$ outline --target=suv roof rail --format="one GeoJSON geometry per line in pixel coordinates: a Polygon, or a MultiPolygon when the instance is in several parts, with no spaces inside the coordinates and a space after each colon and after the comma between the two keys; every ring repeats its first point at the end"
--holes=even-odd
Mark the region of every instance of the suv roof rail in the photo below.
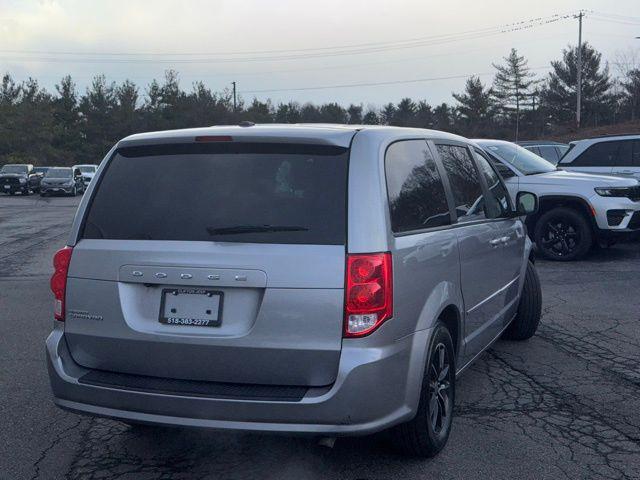
{"type": "Polygon", "coordinates": [[[635,132],[637,133],[630,133],[610,134],[606,134],[594,136],[586,139],[583,140],[586,140],[598,138],[619,137],[632,136],[640,136],[640,132],[635,132]]]}

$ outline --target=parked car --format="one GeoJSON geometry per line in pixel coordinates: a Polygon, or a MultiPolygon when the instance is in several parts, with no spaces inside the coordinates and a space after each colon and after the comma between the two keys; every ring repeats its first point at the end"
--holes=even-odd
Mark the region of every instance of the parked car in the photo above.
{"type": "Polygon", "coordinates": [[[54,167],[49,169],[43,178],[40,185],[40,195],[44,196],[57,193],[75,196],[80,193],[84,192],[84,182],[80,170],[68,167],[54,167]]]}
{"type": "Polygon", "coordinates": [[[72,167],[75,169],[79,169],[82,175],[85,189],[87,187],[93,178],[97,170],[98,165],[90,164],[84,164],[80,165],[76,165],[72,167]]]}
{"type": "Polygon", "coordinates": [[[5,164],[0,170],[0,191],[12,195],[19,192],[24,195],[29,195],[38,188],[40,177],[33,173],[33,165],[29,164],[5,164]]]}
{"type": "Polygon", "coordinates": [[[517,143],[524,148],[543,158],[556,166],[562,157],[569,149],[570,145],[569,144],[551,141],[522,141],[517,143]]]}
{"type": "Polygon", "coordinates": [[[619,176],[628,176],[640,179],[640,134],[628,135],[605,136],[571,142],[570,149],[560,162],[559,166],[566,170],[600,174],[611,174],[619,176]]]}
{"type": "Polygon", "coordinates": [[[46,173],[51,167],[41,166],[37,166],[33,168],[32,173],[37,176],[35,181],[33,182],[34,184],[34,192],[39,194],[40,190],[40,184],[42,179],[46,173]]]}
{"type": "Polygon", "coordinates": [[[522,341],[534,335],[540,318],[541,296],[532,250],[521,216],[536,212],[537,197],[521,191],[514,206],[499,175],[468,139],[441,132],[389,127],[315,126],[210,127],[135,135],[120,141],[108,157],[92,196],[78,211],[67,246],[55,254],[51,284],[56,300],[54,329],[47,341],[50,377],[56,404],[66,409],[137,423],[324,435],[366,434],[393,427],[397,446],[414,455],[432,456],[444,447],[454,414],[455,377],[500,336],[522,341]]]}
{"type": "Polygon", "coordinates": [[[559,169],[535,154],[513,143],[496,140],[477,140],[478,144],[485,150],[504,179],[512,195],[522,190],[535,193],[540,198],[540,211],[527,218],[528,232],[544,257],[553,260],[567,261],[582,258],[595,244],[608,245],[620,239],[638,235],[640,231],[640,184],[634,179],[600,175],[592,175],[559,169]]]}

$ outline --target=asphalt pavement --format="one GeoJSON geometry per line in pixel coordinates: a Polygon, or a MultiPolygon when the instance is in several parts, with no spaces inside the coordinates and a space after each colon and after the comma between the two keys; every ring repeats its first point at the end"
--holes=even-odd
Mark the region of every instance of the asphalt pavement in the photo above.
{"type": "Polygon", "coordinates": [[[410,459],[394,453],[380,437],[338,439],[333,449],[318,445],[315,439],[181,429],[133,429],[117,421],[84,417],[57,409],[51,401],[43,343],[52,326],[52,298],[48,286],[53,252],[64,244],[79,198],[1,196],[0,201],[0,479],[297,479],[487,479],[640,478],[640,242],[595,251],[585,261],[569,263],[537,262],[544,295],[542,323],[536,337],[525,343],[500,341],[458,379],[456,414],[449,444],[439,456],[430,460],[410,459]]]}

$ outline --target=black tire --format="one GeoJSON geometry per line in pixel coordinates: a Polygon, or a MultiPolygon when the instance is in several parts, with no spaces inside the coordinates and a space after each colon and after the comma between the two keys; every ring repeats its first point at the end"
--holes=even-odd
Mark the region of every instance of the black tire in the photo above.
{"type": "Polygon", "coordinates": [[[540,321],[542,308],[542,295],[540,281],[535,267],[532,262],[528,261],[523,288],[516,316],[504,333],[502,337],[509,340],[522,341],[531,338],[536,332],[540,321]]]}
{"type": "Polygon", "coordinates": [[[543,214],[536,223],[534,231],[534,239],[542,256],[547,259],[557,261],[570,261],[580,259],[590,251],[594,242],[594,235],[588,219],[581,213],[572,208],[566,207],[557,207],[543,214]]]}
{"type": "Polygon", "coordinates": [[[436,326],[430,341],[418,408],[416,415],[412,420],[397,426],[391,431],[393,445],[406,455],[421,457],[433,457],[443,449],[447,442],[451,429],[455,399],[455,355],[450,331],[439,321],[436,326]],[[438,363],[442,351],[445,355],[445,360],[448,365],[447,373],[438,375],[438,371],[441,367],[438,363]],[[434,396],[437,409],[435,424],[430,411],[430,406],[433,402],[434,396]]]}

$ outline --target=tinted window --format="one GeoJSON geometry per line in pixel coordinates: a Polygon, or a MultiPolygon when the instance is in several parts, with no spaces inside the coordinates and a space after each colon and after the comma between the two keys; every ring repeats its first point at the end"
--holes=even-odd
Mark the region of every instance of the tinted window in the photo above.
{"type": "Polygon", "coordinates": [[[526,146],[525,149],[528,150],[537,155],[540,155],[540,151],[538,147],[532,146],[526,146]]]}
{"type": "Polygon", "coordinates": [[[450,224],[450,215],[444,188],[435,162],[427,146],[426,142],[417,140],[397,142],[392,144],[387,151],[385,161],[385,166],[392,227],[393,232],[402,232],[446,225],[450,224]]]}
{"type": "Polygon", "coordinates": [[[28,167],[25,165],[4,165],[1,170],[0,168],[0,173],[7,174],[27,174],[28,172],[28,167]]]}
{"type": "Polygon", "coordinates": [[[589,147],[572,162],[566,165],[572,166],[589,167],[603,167],[626,166],[631,164],[631,149],[630,147],[631,141],[603,141],[595,144],[589,147]]]}
{"type": "Polygon", "coordinates": [[[633,166],[640,166],[640,140],[636,140],[633,144],[632,163],[633,166]]]}
{"type": "Polygon", "coordinates": [[[511,212],[511,207],[507,190],[488,160],[483,155],[474,150],[480,171],[484,178],[488,187],[490,194],[489,198],[486,202],[486,213],[489,218],[501,218],[510,216],[511,212]]]}
{"type": "Polygon", "coordinates": [[[559,159],[558,152],[554,146],[540,146],[539,148],[540,156],[546,160],[554,164],[554,165],[558,163],[559,159]]]}
{"type": "Polygon", "coordinates": [[[86,218],[83,237],[97,239],[131,239],[310,244],[345,244],[346,193],[348,149],[338,147],[283,144],[219,143],[124,148],[116,152],[100,182],[86,218]]]}
{"type": "Polygon", "coordinates": [[[51,168],[53,169],[49,169],[45,175],[45,178],[71,178],[72,176],[72,169],[70,168],[51,168]]]}
{"type": "Polygon", "coordinates": [[[481,186],[476,168],[474,162],[467,149],[463,147],[448,145],[437,145],[438,152],[441,158],[450,183],[454,198],[457,216],[460,221],[475,220],[484,217],[484,205],[481,186]]]}

